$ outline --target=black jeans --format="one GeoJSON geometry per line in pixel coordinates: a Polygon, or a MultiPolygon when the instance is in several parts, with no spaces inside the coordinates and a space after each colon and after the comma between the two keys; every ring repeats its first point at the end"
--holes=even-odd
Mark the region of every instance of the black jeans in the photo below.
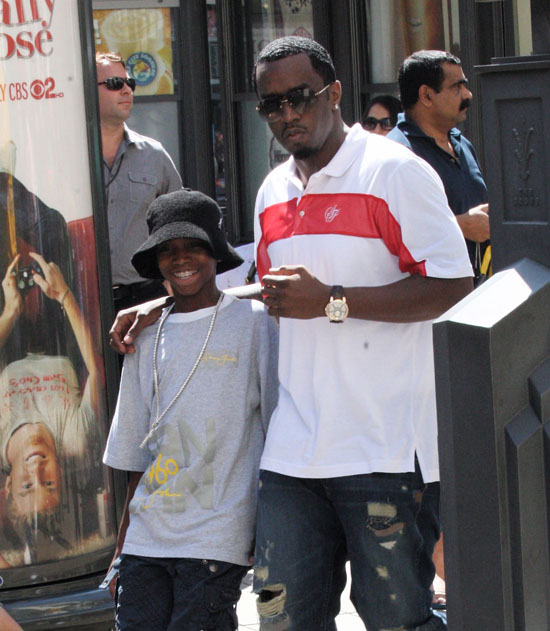
{"type": "Polygon", "coordinates": [[[146,557],[122,554],[117,582],[116,631],[235,631],[237,627],[236,605],[240,597],[240,584],[247,571],[246,567],[213,560],[146,557]]]}

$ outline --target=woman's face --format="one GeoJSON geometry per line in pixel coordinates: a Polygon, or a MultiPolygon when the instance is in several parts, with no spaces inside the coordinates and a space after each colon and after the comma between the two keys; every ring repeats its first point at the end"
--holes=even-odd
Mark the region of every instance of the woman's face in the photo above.
{"type": "Polygon", "coordinates": [[[390,117],[390,113],[384,106],[378,103],[374,103],[369,110],[363,126],[368,131],[381,135],[387,135],[393,127],[390,117]]]}

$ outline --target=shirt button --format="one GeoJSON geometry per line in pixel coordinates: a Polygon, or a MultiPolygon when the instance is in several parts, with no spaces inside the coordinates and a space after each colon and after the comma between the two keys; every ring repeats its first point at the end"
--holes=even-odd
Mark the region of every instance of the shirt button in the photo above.
{"type": "Polygon", "coordinates": [[[299,213],[300,217],[303,217],[305,215],[305,211],[303,210],[302,209],[299,213]]]}

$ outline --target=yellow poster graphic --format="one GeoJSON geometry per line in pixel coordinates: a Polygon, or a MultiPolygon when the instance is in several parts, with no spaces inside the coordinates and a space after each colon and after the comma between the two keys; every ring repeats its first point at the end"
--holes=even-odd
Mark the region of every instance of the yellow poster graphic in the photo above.
{"type": "Polygon", "coordinates": [[[174,94],[170,8],[155,8],[153,9],[135,9],[93,10],[96,47],[97,52],[119,52],[125,60],[128,74],[136,80],[136,96],[151,95],[174,94]]]}

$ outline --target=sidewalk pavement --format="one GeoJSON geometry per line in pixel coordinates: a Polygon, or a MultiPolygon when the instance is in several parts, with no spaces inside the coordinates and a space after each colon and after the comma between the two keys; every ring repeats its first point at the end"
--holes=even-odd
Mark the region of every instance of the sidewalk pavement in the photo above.
{"type": "MultiPolygon", "coordinates": [[[[259,631],[259,626],[258,617],[256,609],[256,596],[252,591],[252,572],[249,572],[245,578],[242,585],[242,595],[237,607],[239,623],[239,631],[259,631]]],[[[343,594],[341,600],[341,610],[336,620],[337,622],[338,631],[365,631],[365,628],[349,598],[349,590],[350,586],[349,573],[349,563],[348,566],[348,580],[343,594]]]]}
{"type": "MultiPolygon", "coordinates": [[[[242,590],[242,595],[237,607],[237,611],[239,622],[239,631],[259,631],[259,626],[258,617],[256,609],[256,596],[252,591],[252,572],[249,572],[243,581],[241,586],[242,590]]],[[[349,598],[350,583],[349,562],[346,567],[348,576],[346,587],[341,598],[341,609],[339,614],[336,619],[338,631],[365,631],[365,627],[362,622],[349,598]]],[[[442,588],[436,577],[436,590],[442,588]]]]}

